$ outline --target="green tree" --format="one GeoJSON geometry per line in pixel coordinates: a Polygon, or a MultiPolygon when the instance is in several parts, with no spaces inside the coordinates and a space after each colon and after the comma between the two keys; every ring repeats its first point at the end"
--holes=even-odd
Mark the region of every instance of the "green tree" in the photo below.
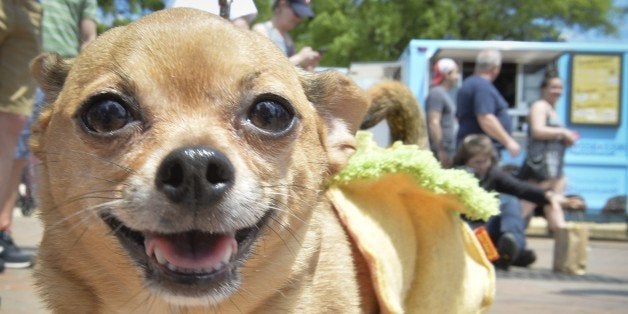
{"type": "Polygon", "coordinates": [[[352,61],[375,61],[396,60],[411,39],[521,40],[527,41],[546,40],[558,40],[562,29],[566,27],[579,27],[584,30],[596,29],[606,34],[612,34],[617,31],[612,22],[614,15],[627,13],[619,8],[614,7],[612,0],[587,1],[583,0],[445,0],[439,1],[427,0],[312,0],[312,6],[316,14],[315,18],[304,22],[292,33],[298,47],[308,45],[318,49],[324,48],[325,52],[321,64],[331,66],[346,66],[352,61]]]}
{"type": "MultiPolygon", "coordinates": [[[[616,34],[616,28],[612,21],[624,21],[628,7],[615,7],[612,0],[439,0],[312,0],[311,5],[316,13],[315,18],[303,22],[292,33],[298,49],[307,45],[324,52],[321,64],[328,66],[346,66],[353,61],[379,61],[396,60],[411,39],[517,40],[532,41],[545,40],[559,40],[562,28],[578,28],[583,31],[596,30],[603,34],[616,34]]],[[[126,24],[141,16],[164,7],[164,0],[97,0],[104,16],[98,30],[102,31],[110,27],[126,24]]],[[[254,0],[259,12],[256,22],[268,20],[272,16],[271,5],[276,0],[254,0]]]]}

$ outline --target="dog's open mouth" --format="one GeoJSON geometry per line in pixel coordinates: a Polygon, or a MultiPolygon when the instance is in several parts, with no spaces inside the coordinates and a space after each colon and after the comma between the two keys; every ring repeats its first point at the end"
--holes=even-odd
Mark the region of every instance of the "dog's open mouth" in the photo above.
{"type": "Polygon", "coordinates": [[[145,235],[144,243],[146,255],[156,260],[159,265],[174,273],[182,274],[203,275],[210,275],[224,269],[238,252],[238,244],[235,237],[235,233],[217,234],[204,233],[197,231],[181,233],[171,235],[149,234],[145,235]]]}
{"type": "Polygon", "coordinates": [[[129,254],[140,267],[144,269],[146,278],[150,285],[157,285],[160,290],[166,289],[170,293],[182,296],[197,297],[209,294],[223,293],[227,290],[237,289],[239,282],[238,268],[243,264],[260,232],[271,217],[273,211],[269,211],[253,226],[235,231],[224,233],[211,233],[195,230],[171,234],[164,234],[132,230],[112,215],[102,215],[103,219],[129,254]]]}

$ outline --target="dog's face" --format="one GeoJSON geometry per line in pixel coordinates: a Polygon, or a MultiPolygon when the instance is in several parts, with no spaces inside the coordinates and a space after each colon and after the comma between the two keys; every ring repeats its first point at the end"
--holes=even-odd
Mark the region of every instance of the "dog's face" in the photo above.
{"type": "Polygon", "coordinates": [[[34,132],[32,147],[42,162],[42,217],[48,234],[67,234],[68,251],[75,242],[91,247],[80,257],[93,259],[93,265],[115,268],[131,282],[136,278],[155,293],[174,303],[198,304],[217,303],[237,291],[243,279],[256,276],[270,280],[285,270],[275,254],[289,254],[289,243],[298,242],[307,229],[311,214],[324,199],[322,192],[326,178],[345,162],[352,151],[352,135],[365,110],[366,104],[358,88],[345,78],[335,74],[304,74],[296,70],[269,41],[251,32],[237,29],[216,17],[193,10],[179,9],[159,12],[128,26],[105,33],[93,43],[72,63],[46,54],[33,63],[33,72],[45,89],[49,102],[34,132]],[[278,271],[271,276],[264,271],[278,271]]]}

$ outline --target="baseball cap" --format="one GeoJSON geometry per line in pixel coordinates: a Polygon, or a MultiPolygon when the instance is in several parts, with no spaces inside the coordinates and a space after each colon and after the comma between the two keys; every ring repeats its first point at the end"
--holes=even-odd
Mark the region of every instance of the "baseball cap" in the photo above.
{"type": "Polygon", "coordinates": [[[436,85],[440,84],[443,80],[445,75],[451,72],[458,67],[455,61],[449,58],[444,58],[437,61],[434,66],[433,70],[434,74],[433,78],[430,85],[436,85]]]}
{"type": "Polygon", "coordinates": [[[308,3],[304,0],[288,0],[289,4],[296,14],[298,16],[302,18],[305,17],[311,18],[314,17],[314,13],[308,3]]]}

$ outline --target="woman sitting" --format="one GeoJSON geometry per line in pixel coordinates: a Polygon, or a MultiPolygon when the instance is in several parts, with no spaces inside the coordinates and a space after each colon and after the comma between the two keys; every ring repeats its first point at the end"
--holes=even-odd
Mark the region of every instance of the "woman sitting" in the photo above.
{"type": "Polygon", "coordinates": [[[459,146],[453,160],[454,166],[464,168],[473,173],[480,180],[480,184],[485,190],[500,192],[500,214],[490,219],[485,225],[500,254],[500,258],[495,263],[496,267],[506,270],[512,265],[525,267],[533,263],[536,259],[535,253],[531,250],[526,249],[525,228],[525,221],[522,214],[519,199],[523,199],[544,207],[548,219],[564,219],[560,203],[564,201],[564,197],[549,190],[544,190],[535,185],[522,181],[507,173],[500,170],[497,166],[498,159],[490,138],[481,134],[474,134],[466,137],[459,146]]]}

